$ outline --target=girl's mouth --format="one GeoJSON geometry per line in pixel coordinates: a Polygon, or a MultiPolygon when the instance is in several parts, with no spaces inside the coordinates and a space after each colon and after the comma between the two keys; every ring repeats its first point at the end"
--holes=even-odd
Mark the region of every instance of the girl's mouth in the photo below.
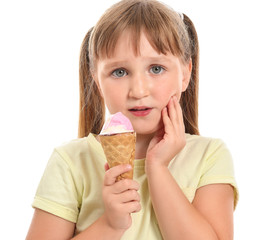
{"type": "Polygon", "coordinates": [[[140,117],[146,116],[151,112],[152,108],[141,106],[143,107],[139,106],[141,107],[135,107],[128,110],[135,116],[140,117]]]}

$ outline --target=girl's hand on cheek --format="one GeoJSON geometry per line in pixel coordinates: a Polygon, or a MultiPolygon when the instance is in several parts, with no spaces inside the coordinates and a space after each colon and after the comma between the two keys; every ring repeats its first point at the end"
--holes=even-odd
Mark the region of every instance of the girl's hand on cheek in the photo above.
{"type": "Polygon", "coordinates": [[[130,214],[136,212],[140,211],[141,207],[140,202],[140,197],[138,192],[139,188],[139,184],[135,181],[130,179],[126,179],[116,182],[116,178],[121,174],[132,169],[130,165],[122,165],[116,166],[110,169],[106,163],[105,169],[106,171],[104,180],[103,191],[103,198],[105,209],[105,215],[108,225],[115,230],[124,231],[131,226],[132,220],[130,214]]]}
{"type": "Polygon", "coordinates": [[[156,134],[151,141],[148,148],[146,156],[146,172],[149,167],[156,166],[165,166],[167,167],[169,163],[175,155],[179,153],[184,147],[186,143],[185,134],[185,130],[182,112],[181,107],[176,97],[174,95],[170,100],[167,106],[162,110],[162,114],[163,126],[156,134]]]}

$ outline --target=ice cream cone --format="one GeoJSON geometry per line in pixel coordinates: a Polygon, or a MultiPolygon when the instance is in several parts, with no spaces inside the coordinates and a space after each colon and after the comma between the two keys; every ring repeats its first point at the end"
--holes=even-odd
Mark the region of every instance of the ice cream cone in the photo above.
{"type": "Polygon", "coordinates": [[[133,132],[126,132],[128,133],[123,133],[108,135],[100,135],[100,140],[108,163],[110,168],[121,164],[129,164],[132,166],[132,170],[121,175],[117,177],[117,181],[121,180],[122,179],[133,179],[133,172],[134,162],[135,152],[136,134],[133,132]]]}

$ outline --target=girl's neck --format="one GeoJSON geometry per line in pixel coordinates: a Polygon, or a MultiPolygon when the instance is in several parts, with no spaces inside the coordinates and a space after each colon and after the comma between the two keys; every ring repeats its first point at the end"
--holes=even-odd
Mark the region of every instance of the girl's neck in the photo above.
{"type": "Polygon", "coordinates": [[[153,137],[153,134],[149,135],[141,135],[137,134],[136,137],[136,144],[135,155],[135,159],[141,159],[146,157],[146,153],[149,145],[149,143],[153,137]]]}

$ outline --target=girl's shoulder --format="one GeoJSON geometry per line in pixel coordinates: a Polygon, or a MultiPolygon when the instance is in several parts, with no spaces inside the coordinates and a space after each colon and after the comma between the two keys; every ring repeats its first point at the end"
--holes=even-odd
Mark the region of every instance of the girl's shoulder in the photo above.
{"type": "Polygon", "coordinates": [[[186,144],[195,145],[206,146],[211,145],[215,145],[215,146],[224,144],[224,141],[222,139],[218,138],[204,136],[198,135],[192,135],[188,133],[186,133],[186,144]]]}
{"type": "Polygon", "coordinates": [[[90,134],[86,137],[71,140],[62,144],[54,149],[54,151],[58,153],[64,160],[71,164],[78,165],[83,165],[84,163],[85,162],[93,160],[96,161],[96,160],[104,158],[104,155],[103,150],[100,143],[96,140],[96,135],[92,134],[90,134]]]}
{"type": "Polygon", "coordinates": [[[97,151],[101,152],[101,146],[97,139],[95,134],[90,133],[87,137],[80,138],[74,139],[71,140],[63,143],[55,148],[56,150],[61,151],[65,151],[74,153],[78,152],[81,153],[86,152],[90,150],[97,151]]]}
{"type": "Polygon", "coordinates": [[[189,199],[193,200],[194,194],[197,188],[210,184],[214,184],[221,183],[230,184],[234,187],[235,191],[235,206],[238,199],[238,195],[237,186],[234,175],[234,168],[232,155],[229,149],[223,140],[219,138],[207,137],[195,135],[186,134],[186,146],[180,153],[172,164],[176,176],[183,187],[187,188],[187,192],[195,186],[195,189],[190,196],[189,199]]]}
{"type": "Polygon", "coordinates": [[[186,145],[185,150],[190,152],[194,152],[202,154],[204,156],[213,154],[215,152],[227,152],[229,151],[225,143],[222,139],[218,138],[209,137],[198,135],[196,135],[186,134],[186,145]]]}

